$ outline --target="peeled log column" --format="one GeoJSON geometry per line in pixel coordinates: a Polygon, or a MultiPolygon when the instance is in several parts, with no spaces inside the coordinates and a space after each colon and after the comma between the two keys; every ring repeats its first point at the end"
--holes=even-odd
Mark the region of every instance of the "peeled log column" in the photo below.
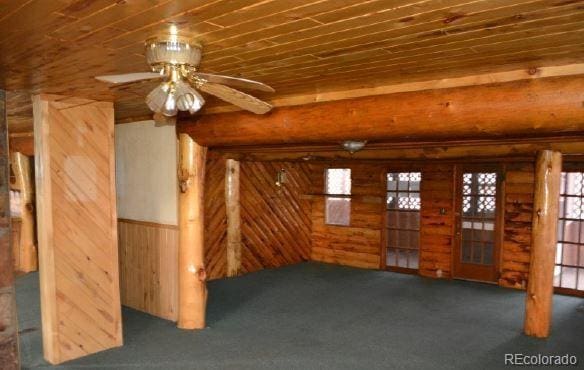
{"type": "Polygon", "coordinates": [[[201,329],[205,327],[205,319],[207,295],[206,280],[206,273],[204,263],[204,200],[203,196],[205,169],[206,148],[199,145],[187,134],[179,134],[179,168],[178,175],[180,191],[179,196],[179,292],[178,327],[184,329],[201,329]]]}
{"type": "Polygon", "coordinates": [[[34,194],[31,171],[30,158],[23,154],[18,152],[13,152],[11,158],[12,167],[15,175],[17,188],[20,190],[21,198],[20,212],[21,214],[21,223],[19,247],[20,252],[19,265],[17,269],[24,272],[36,271],[38,267],[37,247],[34,241],[35,220],[33,210],[34,198],[34,194]]]}
{"type": "Polygon", "coordinates": [[[18,346],[18,335],[14,286],[13,267],[10,238],[11,234],[10,227],[9,184],[9,166],[7,128],[5,116],[5,93],[0,89],[0,210],[0,368],[8,370],[11,369],[19,369],[18,346]]]}
{"type": "Polygon", "coordinates": [[[227,276],[234,276],[238,275],[241,267],[241,233],[240,210],[240,187],[239,183],[240,175],[240,162],[229,158],[226,162],[225,192],[227,223],[227,276]]]}
{"type": "Polygon", "coordinates": [[[531,256],[526,303],[526,314],[524,330],[527,335],[543,338],[548,337],[550,331],[553,291],[553,275],[556,250],[558,209],[562,163],[561,153],[547,150],[538,153],[535,172],[535,185],[531,256]]]}

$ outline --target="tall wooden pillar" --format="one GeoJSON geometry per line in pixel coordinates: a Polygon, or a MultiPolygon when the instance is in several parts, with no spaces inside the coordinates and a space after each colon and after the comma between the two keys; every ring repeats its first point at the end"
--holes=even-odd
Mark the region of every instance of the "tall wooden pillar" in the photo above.
{"type": "Polygon", "coordinates": [[[207,299],[206,274],[204,263],[204,193],[206,148],[199,145],[187,134],[179,134],[179,168],[178,173],[179,189],[179,292],[178,327],[184,329],[204,329],[205,323],[206,303],[207,299]]]}
{"type": "Polygon", "coordinates": [[[77,98],[47,95],[33,96],[33,106],[35,141],[35,176],[39,255],[39,271],[43,349],[45,359],[53,365],[122,345],[122,329],[119,278],[114,143],[114,110],[112,102],[100,102],[77,98]]]}
{"type": "Polygon", "coordinates": [[[9,370],[14,369],[19,369],[18,346],[18,332],[17,327],[12,255],[12,250],[10,240],[11,233],[10,228],[9,183],[9,158],[6,117],[5,112],[5,93],[0,89],[0,368],[9,370]]]}
{"type": "Polygon", "coordinates": [[[20,206],[21,222],[19,246],[20,255],[18,266],[15,266],[17,270],[24,272],[36,271],[38,267],[38,257],[37,248],[34,239],[35,222],[34,215],[34,190],[32,178],[31,163],[31,159],[27,156],[19,152],[13,152],[11,155],[11,161],[12,167],[16,180],[16,186],[20,191],[21,202],[20,206]]]}
{"type": "Polygon", "coordinates": [[[534,205],[532,232],[532,241],[529,276],[526,301],[526,313],[524,330],[527,335],[543,338],[548,337],[550,330],[553,293],[553,276],[557,237],[557,226],[562,158],[561,153],[549,150],[545,150],[538,153],[535,171],[535,182],[534,205]]]}
{"type": "Polygon", "coordinates": [[[241,231],[240,208],[240,186],[239,182],[240,176],[240,163],[232,159],[227,159],[226,164],[225,189],[226,214],[227,222],[227,276],[237,276],[241,268],[241,231]]]}

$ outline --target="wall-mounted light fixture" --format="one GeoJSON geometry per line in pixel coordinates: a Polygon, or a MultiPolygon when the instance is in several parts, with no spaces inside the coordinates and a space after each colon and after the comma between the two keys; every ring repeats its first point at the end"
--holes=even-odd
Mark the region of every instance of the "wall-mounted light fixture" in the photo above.
{"type": "Polygon", "coordinates": [[[347,140],[342,143],[342,148],[352,154],[363,149],[367,142],[368,141],[363,141],[347,140]]]}
{"type": "Polygon", "coordinates": [[[275,185],[280,188],[281,186],[287,182],[287,176],[286,171],[285,169],[281,169],[277,171],[275,185]]]}

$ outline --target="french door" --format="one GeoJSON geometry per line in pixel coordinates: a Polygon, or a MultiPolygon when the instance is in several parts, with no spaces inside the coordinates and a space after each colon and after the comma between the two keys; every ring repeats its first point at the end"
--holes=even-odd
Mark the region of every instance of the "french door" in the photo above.
{"type": "Polygon", "coordinates": [[[458,179],[457,193],[455,198],[456,204],[456,216],[453,273],[455,278],[492,282],[496,281],[498,277],[498,266],[500,243],[499,239],[501,222],[500,217],[502,204],[501,199],[501,177],[499,169],[493,166],[471,167],[462,166],[457,175],[458,179]]]}

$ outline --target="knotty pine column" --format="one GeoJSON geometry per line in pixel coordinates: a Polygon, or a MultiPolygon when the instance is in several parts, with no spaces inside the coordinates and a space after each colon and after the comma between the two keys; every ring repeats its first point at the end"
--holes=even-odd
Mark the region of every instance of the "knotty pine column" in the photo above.
{"type": "Polygon", "coordinates": [[[21,200],[20,204],[21,224],[19,245],[20,255],[19,262],[16,267],[18,271],[27,272],[36,271],[38,268],[38,258],[37,247],[34,240],[35,221],[34,214],[34,191],[32,179],[31,163],[31,159],[27,156],[19,152],[13,152],[11,155],[11,162],[16,181],[16,185],[20,192],[21,200]]]}
{"type": "Polygon", "coordinates": [[[187,134],[179,134],[179,161],[178,165],[179,195],[179,294],[178,327],[184,329],[203,329],[205,325],[206,303],[207,299],[206,274],[204,263],[204,198],[205,164],[207,148],[199,145],[187,134]]]}
{"type": "Polygon", "coordinates": [[[241,229],[240,206],[240,163],[232,159],[226,159],[226,165],[225,188],[226,216],[227,220],[227,276],[237,276],[241,268],[241,229]]]}
{"type": "Polygon", "coordinates": [[[10,241],[11,234],[10,227],[9,183],[9,158],[6,115],[5,112],[5,92],[0,89],[0,210],[0,368],[10,370],[15,369],[19,369],[17,318],[15,298],[12,253],[12,249],[10,241]]]}
{"type": "Polygon", "coordinates": [[[557,226],[561,175],[562,167],[562,157],[561,153],[549,150],[538,151],[535,172],[535,182],[534,205],[532,231],[532,241],[529,276],[526,301],[526,313],[524,329],[527,335],[544,338],[549,336],[551,321],[553,290],[553,276],[557,237],[557,226]]]}

